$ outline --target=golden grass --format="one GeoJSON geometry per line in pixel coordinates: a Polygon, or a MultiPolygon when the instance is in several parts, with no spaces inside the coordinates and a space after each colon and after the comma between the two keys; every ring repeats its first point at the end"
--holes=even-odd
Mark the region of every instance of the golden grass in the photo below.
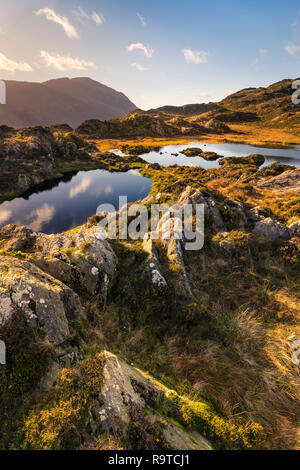
{"type": "Polygon", "coordinates": [[[204,134],[197,136],[183,136],[171,138],[156,138],[150,137],[131,139],[90,139],[96,143],[100,151],[105,151],[116,148],[119,148],[123,145],[136,145],[153,146],[180,145],[187,144],[191,142],[199,141],[209,143],[223,143],[228,142],[249,144],[255,146],[284,146],[300,144],[300,136],[288,129],[279,129],[262,127],[255,124],[231,124],[230,127],[235,133],[222,134],[218,135],[212,134],[204,134]]]}

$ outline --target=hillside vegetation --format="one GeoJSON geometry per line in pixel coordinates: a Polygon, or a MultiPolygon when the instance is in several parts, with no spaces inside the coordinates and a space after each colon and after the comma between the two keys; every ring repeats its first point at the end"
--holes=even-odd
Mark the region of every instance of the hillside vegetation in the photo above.
{"type": "Polygon", "coordinates": [[[293,104],[292,99],[293,90],[292,86],[293,80],[284,80],[264,88],[249,88],[230,95],[219,103],[197,104],[192,104],[179,107],[173,106],[165,106],[147,111],[136,110],[120,120],[113,120],[108,123],[95,120],[88,120],[76,129],[79,134],[93,135],[100,138],[160,137],[202,135],[229,136],[230,140],[246,141],[251,130],[255,136],[256,128],[264,130],[274,129],[274,142],[282,142],[280,131],[284,130],[292,135],[296,142],[299,142],[300,112],[297,105],[293,104]],[[276,129],[278,133],[276,139],[276,129]]]}
{"type": "MultiPolygon", "coordinates": [[[[260,169],[261,159],[258,155],[243,159],[230,159],[217,169],[205,170],[201,168],[145,166],[138,157],[130,157],[131,164],[153,180],[152,194],[143,202],[148,205],[153,202],[187,204],[203,203],[205,207],[205,246],[200,252],[186,251],[184,239],[178,244],[160,239],[155,241],[101,241],[94,236],[99,217],[94,216],[83,226],[62,234],[46,235],[13,225],[5,227],[0,231],[0,336],[7,343],[8,363],[1,371],[0,409],[1,408],[0,448],[49,449],[91,448],[96,449],[205,449],[294,449],[298,446],[299,370],[292,362],[292,344],[299,336],[300,175],[299,170],[283,165],[273,165],[260,169]]],[[[124,157],[112,156],[113,161],[124,162],[124,157]]]]}
{"type": "MultiPolygon", "coordinates": [[[[209,449],[299,449],[299,399],[300,382],[299,367],[292,362],[293,342],[300,339],[300,169],[275,162],[265,167],[263,155],[221,158],[219,167],[206,170],[200,167],[147,165],[139,156],[166,143],[183,143],[200,136],[208,141],[242,141],[268,143],[300,141],[297,108],[290,105],[290,81],[284,81],[266,88],[240,91],[217,104],[167,107],[147,112],[136,111],[118,120],[108,121],[88,120],[74,132],[65,125],[14,130],[6,126],[0,127],[0,199],[5,200],[38,188],[38,184],[47,182],[50,187],[78,170],[101,168],[112,171],[127,171],[133,168],[152,180],[151,194],[143,201],[150,216],[150,204],[176,204],[183,207],[191,203],[195,216],[196,204],[203,204],[205,217],[205,241],[201,251],[188,251],[185,236],[165,240],[161,235],[153,241],[148,231],[141,240],[103,240],[97,231],[100,216],[94,215],[82,225],[66,232],[48,235],[15,225],[3,226],[0,231],[0,337],[7,346],[7,365],[0,367],[0,449],[126,449],[130,450],[209,449]],[[124,157],[108,152],[111,148],[123,149],[124,157]]],[[[221,157],[193,146],[183,152],[191,159],[200,154],[208,160],[221,157]]]]}

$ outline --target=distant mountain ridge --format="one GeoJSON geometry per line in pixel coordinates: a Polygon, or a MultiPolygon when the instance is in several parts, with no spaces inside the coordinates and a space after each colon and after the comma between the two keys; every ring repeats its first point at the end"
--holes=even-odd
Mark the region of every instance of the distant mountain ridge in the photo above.
{"type": "Polygon", "coordinates": [[[122,137],[186,135],[195,135],[203,133],[207,128],[216,133],[225,133],[229,131],[228,124],[237,124],[258,123],[263,126],[281,128],[288,127],[297,130],[300,124],[300,107],[293,104],[292,99],[293,90],[292,86],[293,80],[287,79],[273,84],[265,88],[246,88],[230,95],[219,102],[188,104],[181,106],[168,105],[146,111],[139,109],[122,93],[89,78],[61,78],[38,83],[7,81],[7,105],[0,105],[0,126],[3,124],[17,128],[33,126],[48,126],[66,123],[84,133],[95,133],[105,137],[122,137]]]}
{"type": "Polygon", "coordinates": [[[209,103],[192,104],[188,104],[181,106],[177,106],[167,105],[160,107],[156,109],[149,110],[149,112],[154,111],[152,112],[156,112],[158,111],[167,113],[172,114],[180,114],[188,116],[189,115],[196,115],[217,109],[219,104],[211,102],[209,103]]]}
{"type": "MultiPolygon", "coordinates": [[[[229,125],[248,124],[256,123],[257,125],[272,128],[286,128],[298,132],[300,127],[300,105],[295,105],[292,100],[292,96],[295,91],[292,87],[293,82],[299,79],[286,79],[281,81],[274,83],[267,87],[251,88],[247,88],[234,93],[219,102],[214,102],[198,104],[187,104],[183,106],[176,106],[168,105],[146,111],[136,110],[130,113],[128,117],[142,115],[146,115],[150,116],[154,119],[162,121],[167,124],[180,126],[184,133],[189,125],[198,125],[213,128],[218,133],[222,132],[220,125],[229,125]]],[[[197,132],[196,126],[192,132],[197,132]]]]}
{"type": "Polygon", "coordinates": [[[103,122],[93,119],[88,119],[76,128],[77,133],[83,135],[92,135],[99,138],[154,137],[165,137],[186,135],[193,136],[198,136],[210,133],[221,134],[240,132],[235,126],[240,125],[255,125],[269,128],[288,129],[298,134],[300,125],[300,106],[296,106],[292,101],[292,95],[295,90],[292,87],[293,80],[286,79],[264,88],[249,88],[236,92],[217,103],[188,104],[183,106],[177,106],[168,105],[146,111],[139,109],[132,111],[125,117],[109,122],[103,122]]]}
{"type": "Polygon", "coordinates": [[[238,123],[259,121],[268,125],[280,127],[284,125],[294,126],[298,126],[300,122],[300,107],[293,104],[292,99],[292,95],[295,90],[292,88],[292,84],[296,79],[286,79],[281,81],[274,83],[267,87],[251,88],[246,88],[234,93],[217,103],[189,104],[182,106],[172,106],[168,105],[147,111],[148,114],[155,115],[165,119],[170,118],[174,115],[189,118],[197,119],[197,122],[206,122],[211,119],[227,123],[238,123]]]}
{"type": "Polygon", "coordinates": [[[122,117],[137,108],[124,94],[89,78],[80,77],[71,79],[67,78],[54,79],[41,83],[37,83],[6,80],[6,105],[0,105],[0,123],[17,128],[40,125],[47,126],[59,123],[67,123],[74,128],[87,119],[109,120],[122,117]]]}

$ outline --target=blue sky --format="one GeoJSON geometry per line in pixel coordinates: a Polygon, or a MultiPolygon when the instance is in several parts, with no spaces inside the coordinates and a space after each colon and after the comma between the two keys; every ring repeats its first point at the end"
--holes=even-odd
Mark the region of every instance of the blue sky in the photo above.
{"type": "Polygon", "coordinates": [[[0,4],[0,78],[33,81],[40,81],[63,76],[88,76],[123,92],[139,107],[146,109],[167,104],[181,105],[188,103],[220,100],[228,93],[250,86],[264,86],[284,78],[294,78],[300,76],[300,3],[296,1],[269,0],[264,2],[256,0],[215,0],[210,2],[199,0],[150,0],[63,0],[11,0],[0,4]]]}

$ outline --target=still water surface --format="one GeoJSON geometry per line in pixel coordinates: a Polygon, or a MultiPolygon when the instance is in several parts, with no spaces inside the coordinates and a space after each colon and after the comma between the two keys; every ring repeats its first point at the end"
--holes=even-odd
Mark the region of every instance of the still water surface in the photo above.
{"type": "MultiPolygon", "coordinates": [[[[42,185],[37,189],[13,200],[0,204],[0,227],[10,223],[29,226],[35,231],[40,231],[46,233],[55,233],[65,231],[84,223],[88,217],[96,213],[97,207],[103,203],[113,204],[118,210],[119,196],[128,196],[128,203],[142,199],[148,195],[151,189],[151,180],[142,176],[137,170],[131,170],[125,173],[113,173],[103,170],[92,170],[90,171],[81,171],[76,174],[64,176],[61,180],[54,182],[48,182],[42,185]]],[[[215,152],[223,156],[245,156],[255,153],[263,154],[266,158],[265,166],[273,161],[294,165],[300,168],[300,147],[285,149],[275,149],[255,147],[242,144],[207,144],[199,142],[192,142],[184,145],[171,145],[162,147],[159,152],[151,152],[141,156],[146,161],[150,163],[158,163],[163,166],[176,165],[199,166],[207,169],[219,167],[218,161],[209,162],[200,157],[187,157],[180,152],[188,147],[198,147],[205,151],[215,152]]],[[[114,152],[119,154],[122,159],[122,152],[114,152]]]]}
{"type": "Polygon", "coordinates": [[[219,167],[218,161],[207,161],[200,157],[187,157],[183,154],[179,153],[183,150],[190,147],[195,147],[200,148],[206,152],[214,152],[221,156],[227,157],[230,156],[246,156],[257,153],[264,155],[266,160],[265,165],[275,161],[300,167],[300,146],[287,149],[280,149],[256,147],[250,145],[230,143],[215,144],[196,142],[191,142],[191,143],[180,145],[170,145],[162,147],[159,152],[152,152],[140,156],[149,163],[158,163],[164,166],[176,165],[196,166],[200,166],[206,169],[219,167]],[[178,156],[171,155],[177,152],[178,156]]]}
{"type": "Polygon", "coordinates": [[[25,225],[38,232],[51,233],[57,233],[71,229],[85,222],[88,217],[96,213],[97,207],[103,203],[113,204],[118,210],[119,206],[119,195],[128,197],[128,202],[132,202],[146,197],[150,192],[152,183],[150,179],[144,177],[136,170],[131,170],[125,173],[110,172],[103,170],[93,170],[89,171],[81,171],[75,175],[69,177],[70,181],[60,181],[51,188],[51,182],[41,186],[39,191],[0,204],[0,226],[12,223],[19,225],[25,225]]]}

